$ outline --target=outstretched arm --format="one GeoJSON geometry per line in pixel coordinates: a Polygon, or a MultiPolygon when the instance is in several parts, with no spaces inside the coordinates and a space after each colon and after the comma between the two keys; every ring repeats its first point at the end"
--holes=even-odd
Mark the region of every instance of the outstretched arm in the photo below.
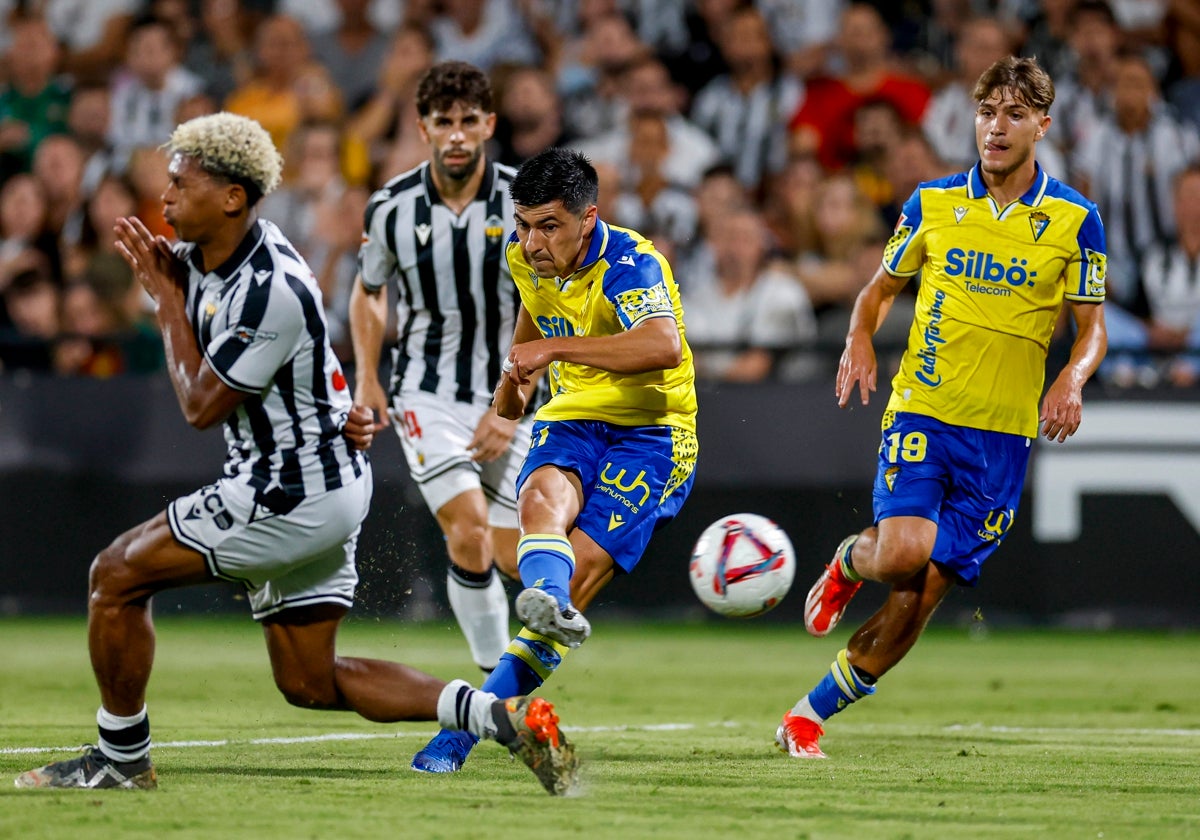
{"type": "Polygon", "coordinates": [[[872,338],[888,314],[896,296],[907,283],[908,278],[895,276],[880,267],[872,279],[857,297],[852,313],[844,350],[839,363],[835,387],[839,407],[846,407],[857,383],[863,405],[869,404],[869,394],[877,389],[877,363],[872,338]]]}
{"type": "Polygon", "coordinates": [[[536,384],[536,371],[527,371],[524,378],[512,375],[516,372],[512,354],[519,345],[539,340],[542,336],[523,305],[519,308],[516,320],[512,346],[494,395],[493,404],[498,416],[507,420],[516,420],[523,416],[531,394],[536,384]]]}
{"type": "Polygon", "coordinates": [[[389,424],[388,405],[386,394],[378,378],[378,369],[382,344],[386,328],[388,302],[384,287],[372,291],[366,288],[359,277],[354,282],[349,307],[349,320],[355,363],[355,403],[372,411],[377,420],[371,431],[378,432],[389,424]]]}
{"type": "Polygon", "coordinates": [[[175,256],[165,238],[152,235],[138,218],[120,218],[115,225],[118,250],[131,267],[135,276],[155,301],[156,318],[162,335],[167,368],[181,408],[188,423],[199,429],[205,429],[226,419],[248,395],[225,384],[203,358],[186,313],[186,276],[182,262],[175,256]]]}
{"type": "Polygon", "coordinates": [[[1076,326],[1076,336],[1068,361],[1043,398],[1039,419],[1042,424],[1042,432],[1048,439],[1063,442],[1079,428],[1082,416],[1082,387],[1096,371],[1106,352],[1107,336],[1102,303],[1071,303],[1070,307],[1076,326]]]}

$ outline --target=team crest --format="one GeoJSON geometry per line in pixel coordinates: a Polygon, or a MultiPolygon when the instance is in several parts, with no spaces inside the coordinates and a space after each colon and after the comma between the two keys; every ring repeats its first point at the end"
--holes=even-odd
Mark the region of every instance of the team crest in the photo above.
{"type": "Polygon", "coordinates": [[[884,473],[884,480],[887,485],[889,492],[894,492],[894,484],[897,476],[900,470],[899,466],[889,466],[884,473]]]}
{"type": "Polygon", "coordinates": [[[1086,286],[1088,296],[1097,297],[1104,295],[1105,291],[1107,260],[1106,254],[1090,249],[1085,249],[1085,255],[1088,265],[1086,286]]]}
{"type": "Polygon", "coordinates": [[[498,215],[493,214],[486,219],[484,223],[484,234],[488,241],[493,244],[499,241],[503,235],[504,231],[503,222],[498,215]]]}
{"type": "Polygon", "coordinates": [[[1030,214],[1029,219],[1034,240],[1038,241],[1050,222],[1050,217],[1042,211],[1035,211],[1030,214]]]}

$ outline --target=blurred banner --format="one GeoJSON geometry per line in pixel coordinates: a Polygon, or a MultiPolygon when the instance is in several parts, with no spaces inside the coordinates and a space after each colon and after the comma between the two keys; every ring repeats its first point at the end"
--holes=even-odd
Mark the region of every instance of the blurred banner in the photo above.
{"type": "MultiPolygon", "coordinates": [[[[936,619],[943,622],[1067,624],[1073,626],[1200,626],[1200,406],[1187,402],[1107,401],[1089,393],[1081,432],[1065,444],[1037,444],[1021,509],[999,552],[985,565],[981,586],[952,593],[936,619]]],[[[85,611],[87,569],[92,557],[118,534],[162,510],[168,501],[218,477],[225,450],[221,431],[196,432],[184,423],[166,377],[121,378],[104,381],[0,376],[0,614],[85,611]]],[[[691,593],[686,571],[691,544],[709,522],[728,513],[753,511],[776,519],[792,536],[800,565],[793,593],[764,621],[799,621],[806,590],[840,538],[869,524],[880,416],[888,395],[881,389],[868,405],[838,410],[829,383],[706,386],[700,394],[700,458],[695,489],[680,518],[655,537],[631,584],[618,578],[593,609],[642,617],[685,618],[705,615],[691,593]]],[[[371,450],[376,480],[373,508],[360,541],[360,613],[421,618],[450,616],[444,600],[445,550],[436,524],[409,479],[395,434],[388,430],[371,450]]],[[[157,597],[158,612],[245,610],[237,588],[222,584],[157,597]]],[[[869,585],[852,605],[849,621],[864,617],[881,602],[885,588],[869,585]]]]}

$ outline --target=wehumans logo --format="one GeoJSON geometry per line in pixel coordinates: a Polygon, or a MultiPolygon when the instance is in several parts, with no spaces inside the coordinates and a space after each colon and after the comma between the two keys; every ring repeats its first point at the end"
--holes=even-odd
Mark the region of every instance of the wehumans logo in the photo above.
{"type": "Polygon", "coordinates": [[[618,500],[633,512],[637,513],[641,505],[644,505],[651,495],[651,489],[644,479],[646,473],[644,469],[628,484],[624,483],[626,472],[624,468],[618,471],[615,477],[610,477],[609,472],[613,466],[611,462],[607,462],[600,474],[600,483],[596,484],[597,489],[618,500]],[[627,495],[640,488],[642,492],[641,499],[635,504],[627,495]]]}
{"type": "Polygon", "coordinates": [[[994,541],[998,543],[1002,540],[1003,536],[1012,525],[1016,512],[1012,509],[997,509],[989,512],[985,518],[981,529],[977,531],[977,536],[984,541],[994,541]]]}
{"type": "Polygon", "coordinates": [[[948,276],[987,281],[997,283],[1004,281],[1015,287],[1027,285],[1031,287],[1038,272],[1027,270],[1028,260],[1016,257],[1010,258],[1006,267],[1004,259],[988,252],[952,248],[947,252],[945,272],[948,276]]]}
{"type": "Polygon", "coordinates": [[[934,293],[934,302],[929,313],[929,321],[925,328],[923,336],[924,345],[916,354],[922,363],[915,373],[916,379],[932,388],[940,385],[942,381],[942,376],[936,372],[938,345],[945,343],[945,338],[941,336],[940,323],[943,318],[943,312],[942,307],[946,298],[946,293],[940,290],[934,293]]]}

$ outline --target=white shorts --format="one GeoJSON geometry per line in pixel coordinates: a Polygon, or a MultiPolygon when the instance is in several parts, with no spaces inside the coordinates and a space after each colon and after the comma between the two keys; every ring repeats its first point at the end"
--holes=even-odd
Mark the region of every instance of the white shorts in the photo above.
{"type": "Polygon", "coordinates": [[[528,449],[533,419],[531,415],[521,421],[509,445],[507,453],[494,461],[480,464],[473,461],[467,447],[481,418],[492,408],[463,403],[450,403],[431,394],[418,392],[399,394],[393,402],[391,415],[408,463],[410,473],[430,510],[436,513],[445,504],[463,492],[474,489],[481,489],[488,504],[488,522],[491,527],[513,529],[518,527],[516,500],[516,480],[528,449]]]}
{"type": "Polygon", "coordinates": [[[335,603],[351,607],[358,578],[355,565],[355,549],[360,527],[368,512],[372,493],[372,476],[368,465],[360,478],[341,488],[305,498],[296,508],[285,514],[277,514],[257,503],[247,475],[225,478],[170,503],[166,511],[173,535],[182,544],[203,554],[213,575],[245,585],[255,620],[290,608],[319,603],[335,603]]]}

